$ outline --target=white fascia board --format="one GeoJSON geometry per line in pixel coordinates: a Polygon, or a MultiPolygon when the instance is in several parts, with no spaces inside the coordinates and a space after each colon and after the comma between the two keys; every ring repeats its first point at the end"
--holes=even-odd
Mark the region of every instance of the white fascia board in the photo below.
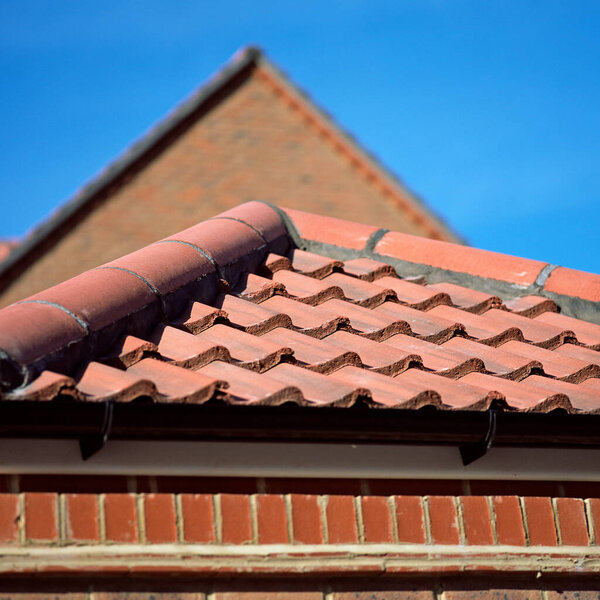
{"type": "Polygon", "coordinates": [[[110,441],[96,454],[86,461],[81,460],[78,442],[68,440],[0,439],[0,474],[31,474],[197,476],[326,478],[445,479],[591,481],[600,481],[600,450],[532,448],[492,448],[485,456],[465,467],[456,447],[443,446],[297,443],[166,441],[110,441]]]}

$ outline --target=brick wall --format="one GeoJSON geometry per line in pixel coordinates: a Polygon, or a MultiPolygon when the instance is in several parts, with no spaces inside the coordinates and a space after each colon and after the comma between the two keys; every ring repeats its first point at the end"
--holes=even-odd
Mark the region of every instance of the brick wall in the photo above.
{"type": "Polygon", "coordinates": [[[99,197],[71,230],[58,232],[59,242],[41,250],[35,262],[21,273],[0,297],[0,305],[5,305],[190,226],[245,201],[259,199],[316,213],[328,214],[406,232],[432,236],[444,235],[442,229],[433,227],[423,211],[415,211],[412,202],[392,184],[384,180],[352,151],[350,145],[341,141],[296,99],[285,92],[278,79],[266,69],[259,69],[236,91],[198,121],[136,174],[132,174],[122,184],[107,192],[108,200],[99,197]]]}

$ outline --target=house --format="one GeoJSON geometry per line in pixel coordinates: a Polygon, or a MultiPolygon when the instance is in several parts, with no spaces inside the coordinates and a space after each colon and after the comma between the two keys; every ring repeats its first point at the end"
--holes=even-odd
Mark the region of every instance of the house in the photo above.
{"type": "Polygon", "coordinates": [[[597,598],[600,590],[600,323],[600,276],[533,261],[252,201],[0,310],[0,457],[0,564],[2,597],[105,598],[196,598],[253,600],[547,598],[597,598]]]}
{"type": "Polygon", "coordinates": [[[239,51],[232,62],[152,129],[37,229],[0,264],[0,306],[4,306],[137,249],[245,201],[260,199],[304,210],[332,215],[442,240],[457,241],[457,236],[398,180],[306,97],[255,48],[239,51]]]}

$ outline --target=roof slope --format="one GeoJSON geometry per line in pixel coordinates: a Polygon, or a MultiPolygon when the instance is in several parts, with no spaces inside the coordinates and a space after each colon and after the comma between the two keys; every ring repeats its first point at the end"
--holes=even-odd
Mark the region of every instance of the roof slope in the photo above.
{"type": "MultiPolygon", "coordinates": [[[[48,285],[162,237],[170,226],[163,206],[151,203],[153,195],[176,201],[183,216],[174,228],[179,229],[246,199],[269,199],[268,194],[242,170],[231,169],[231,163],[248,162],[248,153],[256,155],[258,142],[270,147],[282,136],[292,155],[286,158],[287,167],[282,167],[273,155],[261,156],[261,165],[272,163],[271,173],[278,174],[286,168],[294,172],[294,185],[288,178],[280,180],[282,189],[306,187],[306,191],[318,206],[328,211],[349,213],[352,193],[335,182],[317,182],[316,172],[332,167],[321,156],[301,164],[292,152],[307,141],[295,139],[290,131],[311,130],[311,153],[315,154],[313,144],[327,147],[332,155],[344,158],[341,172],[330,175],[338,182],[342,180],[361,181],[375,194],[376,200],[361,198],[362,204],[370,206],[372,215],[376,215],[375,204],[380,203],[378,222],[392,222],[397,213],[415,230],[407,230],[437,239],[457,241],[457,236],[372,156],[363,149],[284,76],[255,47],[238,52],[228,65],[139,140],[40,226],[0,264],[0,292],[19,278],[23,279],[27,269],[84,223],[121,190],[140,180],[140,175],[178,143],[186,143],[185,151],[176,157],[168,157],[171,162],[147,184],[129,195],[125,205],[144,205],[148,215],[158,212],[157,223],[131,231],[121,223],[130,221],[129,211],[122,207],[103,217],[98,217],[88,229],[105,231],[120,227],[118,240],[86,239],[92,235],[87,229],[80,234],[89,242],[81,248],[71,248],[55,259],[53,264],[63,264],[60,279],[50,280],[50,266],[46,265],[31,276],[48,285]],[[272,106],[283,108],[290,121],[290,130],[283,130],[280,122],[275,123],[271,137],[256,141],[247,119],[255,118],[252,105],[254,90],[222,119],[238,119],[237,130],[222,132],[222,125],[212,123],[203,138],[185,141],[195,125],[250,83],[257,80],[269,93],[270,110],[262,106],[260,110],[273,113],[269,120],[276,121],[272,106]],[[214,140],[215,132],[236,145],[225,149],[223,163],[215,158],[214,140]],[[206,181],[198,177],[198,169],[226,174],[225,181],[217,187],[214,178],[206,181]],[[175,178],[182,185],[175,190],[154,189],[156,179],[162,187],[175,178]],[[316,182],[300,184],[297,179],[313,177],[316,182]],[[94,253],[84,266],[79,266],[89,251],[94,253]],[[240,111],[254,115],[242,118],[240,111]],[[205,215],[200,212],[205,205],[208,211],[205,215]],[[122,252],[110,254],[118,246],[122,252]],[[356,173],[356,178],[348,176],[349,171],[356,173]],[[346,198],[343,208],[340,198],[346,198]]],[[[10,294],[10,302],[32,293],[31,287],[10,294]]],[[[291,198],[297,207],[310,205],[305,197],[291,198]]],[[[248,171],[255,173],[261,171],[258,165],[248,163],[248,171]]],[[[356,217],[366,221],[370,214],[366,212],[356,217]]],[[[259,130],[266,130],[266,126],[258,124],[259,130]]],[[[257,175],[265,179],[265,172],[257,175]]]]}
{"type": "Polygon", "coordinates": [[[359,402],[373,407],[416,409],[428,406],[443,410],[485,410],[493,406],[520,412],[546,412],[558,409],[574,413],[600,413],[600,325],[579,318],[578,311],[599,322],[600,277],[529,260],[383,230],[252,201],[134,253],[90,271],[0,311],[0,378],[3,400],[50,400],[61,396],[84,402],[112,401],[127,402],[143,397],[159,403],[204,403],[210,400],[236,405],[274,405],[290,402],[308,406],[348,407],[359,402]]]}

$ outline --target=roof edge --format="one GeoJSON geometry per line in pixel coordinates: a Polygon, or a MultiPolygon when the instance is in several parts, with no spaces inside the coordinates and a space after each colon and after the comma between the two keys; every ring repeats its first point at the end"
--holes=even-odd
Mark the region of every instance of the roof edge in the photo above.
{"type": "Polygon", "coordinates": [[[293,209],[280,209],[272,205],[273,210],[279,211],[293,241],[300,248],[343,260],[350,258],[365,257],[388,263],[402,276],[424,275],[430,283],[446,281],[496,295],[504,299],[520,297],[534,294],[543,296],[555,302],[566,315],[590,322],[600,324],[600,275],[562,267],[539,261],[398,232],[335,218],[307,213],[293,209]]]}
{"type": "Polygon", "coordinates": [[[129,146],[113,161],[104,168],[50,216],[43,221],[0,263],[0,290],[4,289],[9,282],[2,282],[3,277],[13,269],[56,230],[105,190],[156,147],[178,126],[209,102],[229,84],[246,71],[252,70],[264,56],[258,47],[249,46],[238,50],[226,64],[190,95],[129,146]]]}

